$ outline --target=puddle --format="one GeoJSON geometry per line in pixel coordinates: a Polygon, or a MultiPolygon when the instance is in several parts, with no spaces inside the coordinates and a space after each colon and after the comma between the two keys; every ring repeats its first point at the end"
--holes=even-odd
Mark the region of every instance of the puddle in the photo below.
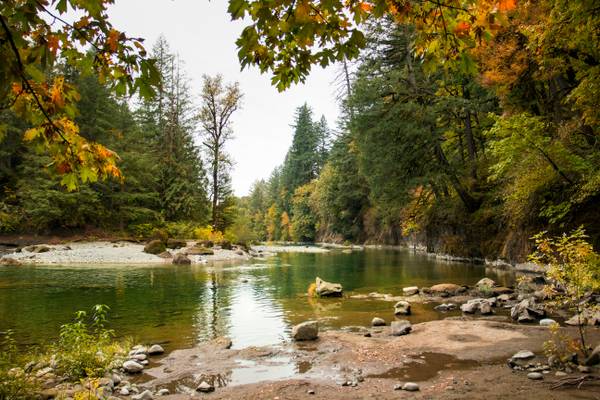
{"type": "Polygon", "coordinates": [[[378,378],[404,380],[417,381],[424,381],[435,377],[441,370],[462,370],[472,368],[479,365],[478,361],[470,360],[462,360],[447,354],[426,352],[416,358],[407,360],[407,362],[400,367],[390,369],[380,374],[367,375],[367,378],[378,378]]]}
{"type": "Polygon", "coordinates": [[[237,367],[223,373],[215,374],[196,374],[159,386],[169,389],[171,393],[179,393],[190,394],[195,393],[195,389],[203,380],[217,388],[249,384],[265,381],[271,381],[291,378],[300,374],[304,374],[312,368],[312,364],[308,361],[302,361],[294,362],[290,357],[272,357],[259,363],[253,360],[241,359],[235,360],[237,367]]]}

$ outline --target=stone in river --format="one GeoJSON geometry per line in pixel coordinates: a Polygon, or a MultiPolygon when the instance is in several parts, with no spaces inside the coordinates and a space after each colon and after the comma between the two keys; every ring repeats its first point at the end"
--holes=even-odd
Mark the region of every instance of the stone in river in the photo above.
{"type": "Polygon", "coordinates": [[[169,389],[164,388],[159,390],[158,390],[156,394],[159,396],[165,396],[170,394],[170,393],[169,389]]]}
{"type": "Polygon", "coordinates": [[[461,286],[455,284],[449,283],[441,283],[443,284],[438,284],[433,286],[429,289],[432,293],[433,294],[441,295],[442,294],[451,295],[455,295],[459,293],[465,292],[465,288],[461,286]]]}
{"type": "Polygon", "coordinates": [[[407,382],[402,386],[402,390],[409,391],[419,391],[420,388],[418,384],[413,382],[407,382]]]}
{"type": "Polygon", "coordinates": [[[394,314],[397,315],[410,315],[411,313],[411,307],[409,302],[405,301],[398,301],[394,306],[394,314]]]}
{"type": "Polygon", "coordinates": [[[398,321],[393,321],[391,324],[391,334],[394,336],[399,336],[408,334],[412,330],[412,326],[410,322],[406,320],[400,320],[398,321]]]}
{"type": "Polygon", "coordinates": [[[545,318],[545,319],[540,320],[539,324],[541,325],[539,326],[551,326],[555,324],[557,322],[554,320],[549,318],[545,318]]]}
{"type": "Polygon", "coordinates": [[[163,354],[164,352],[164,350],[161,345],[155,344],[148,349],[148,354],[150,355],[154,355],[163,354]]]}
{"type": "Polygon", "coordinates": [[[341,283],[332,283],[325,281],[318,277],[317,277],[315,282],[316,286],[315,291],[318,296],[323,297],[341,297],[343,291],[341,283]]]}
{"type": "Polygon", "coordinates": [[[132,360],[128,360],[123,363],[123,368],[126,372],[131,373],[137,373],[143,370],[143,365],[142,365],[137,362],[132,360]]]}
{"type": "Polygon", "coordinates": [[[130,392],[128,388],[126,387],[122,387],[119,392],[122,396],[129,396],[130,392]]]}
{"type": "Polygon", "coordinates": [[[484,301],[483,301],[479,303],[479,305],[480,313],[483,315],[488,315],[493,313],[492,308],[490,302],[484,301]]]}
{"type": "Polygon", "coordinates": [[[472,314],[476,312],[479,307],[479,303],[475,302],[467,302],[469,303],[462,304],[460,308],[463,313],[472,314]]]}
{"type": "Polygon", "coordinates": [[[527,377],[532,380],[542,380],[544,375],[538,372],[532,372],[528,374],[527,373],[527,377]]]}
{"type": "Polygon", "coordinates": [[[196,389],[196,391],[205,393],[212,392],[216,389],[213,387],[215,386],[211,385],[205,381],[202,381],[198,386],[196,389]]]}
{"type": "Polygon", "coordinates": [[[165,251],[166,247],[164,243],[160,240],[153,240],[149,242],[148,243],[144,248],[144,252],[157,255],[165,251]]]}
{"type": "Polygon", "coordinates": [[[318,325],[317,321],[307,321],[292,327],[292,338],[297,341],[314,340],[318,338],[318,325]]]}
{"type": "Polygon", "coordinates": [[[154,396],[153,398],[152,392],[148,391],[150,390],[146,390],[141,393],[137,395],[132,396],[132,400],[153,400],[154,396]]]}
{"type": "Polygon", "coordinates": [[[408,296],[414,295],[419,293],[419,288],[415,286],[413,286],[409,287],[403,288],[403,295],[408,296]]]}
{"type": "Polygon", "coordinates": [[[371,323],[372,326],[385,326],[386,324],[385,320],[381,318],[377,317],[374,317],[371,323]]]}
{"type": "Polygon", "coordinates": [[[189,265],[191,264],[191,260],[185,254],[181,253],[178,253],[173,257],[172,264],[179,265],[189,265]]]}
{"type": "Polygon", "coordinates": [[[520,351],[514,354],[511,358],[511,359],[516,360],[524,360],[532,358],[536,357],[534,356],[536,355],[532,352],[528,350],[520,350],[520,351]]]}

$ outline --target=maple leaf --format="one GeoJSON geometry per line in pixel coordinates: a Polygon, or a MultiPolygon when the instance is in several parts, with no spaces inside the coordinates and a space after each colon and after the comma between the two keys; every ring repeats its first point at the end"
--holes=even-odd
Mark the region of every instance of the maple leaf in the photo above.
{"type": "Polygon", "coordinates": [[[515,9],[517,5],[517,0],[500,0],[498,4],[498,9],[501,11],[510,11],[515,9]]]}

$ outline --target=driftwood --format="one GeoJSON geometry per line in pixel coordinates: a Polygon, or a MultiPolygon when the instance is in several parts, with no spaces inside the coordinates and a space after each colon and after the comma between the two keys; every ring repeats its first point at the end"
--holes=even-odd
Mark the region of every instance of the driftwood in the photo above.
{"type": "Polygon", "coordinates": [[[578,390],[585,382],[589,382],[600,381],[600,376],[592,375],[583,375],[576,377],[565,377],[554,382],[550,389],[560,389],[560,388],[576,386],[578,390]]]}

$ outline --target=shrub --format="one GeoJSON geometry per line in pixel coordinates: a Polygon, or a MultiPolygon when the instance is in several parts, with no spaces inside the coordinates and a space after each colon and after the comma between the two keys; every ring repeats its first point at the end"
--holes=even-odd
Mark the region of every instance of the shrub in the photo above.
{"type": "MultiPolygon", "coordinates": [[[[538,265],[548,265],[547,273],[550,283],[545,289],[549,298],[553,299],[550,305],[569,309],[580,316],[584,313],[593,312],[595,307],[587,300],[589,295],[600,290],[600,256],[594,252],[592,245],[588,241],[582,226],[568,235],[564,234],[558,237],[549,237],[543,232],[535,236],[536,250],[529,258],[538,265]]],[[[586,344],[584,323],[579,323],[580,349],[587,357],[588,351],[586,344]]]]}
{"type": "Polygon", "coordinates": [[[37,382],[33,378],[29,376],[20,368],[15,366],[23,364],[23,360],[19,357],[15,340],[14,340],[12,331],[8,330],[0,343],[0,399],[13,400],[30,399],[34,397],[34,393],[39,389],[37,382]]]}
{"type": "Polygon", "coordinates": [[[222,232],[218,231],[214,231],[212,226],[208,225],[204,227],[199,227],[194,230],[194,234],[195,238],[201,241],[210,241],[214,243],[219,243],[223,241],[225,237],[222,232]]]}
{"type": "Polygon", "coordinates": [[[113,340],[114,332],[105,327],[107,321],[108,305],[95,305],[90,316],[84,311],[78,311],[73,322],[62,325],[60,329],[60,336],[58,342],[52,349],[56,356],[57,370],[74,379],[89,377],[101,377],[112,368],[116,367],[120,358],[124,355],[125,347],[113,340]]]}

